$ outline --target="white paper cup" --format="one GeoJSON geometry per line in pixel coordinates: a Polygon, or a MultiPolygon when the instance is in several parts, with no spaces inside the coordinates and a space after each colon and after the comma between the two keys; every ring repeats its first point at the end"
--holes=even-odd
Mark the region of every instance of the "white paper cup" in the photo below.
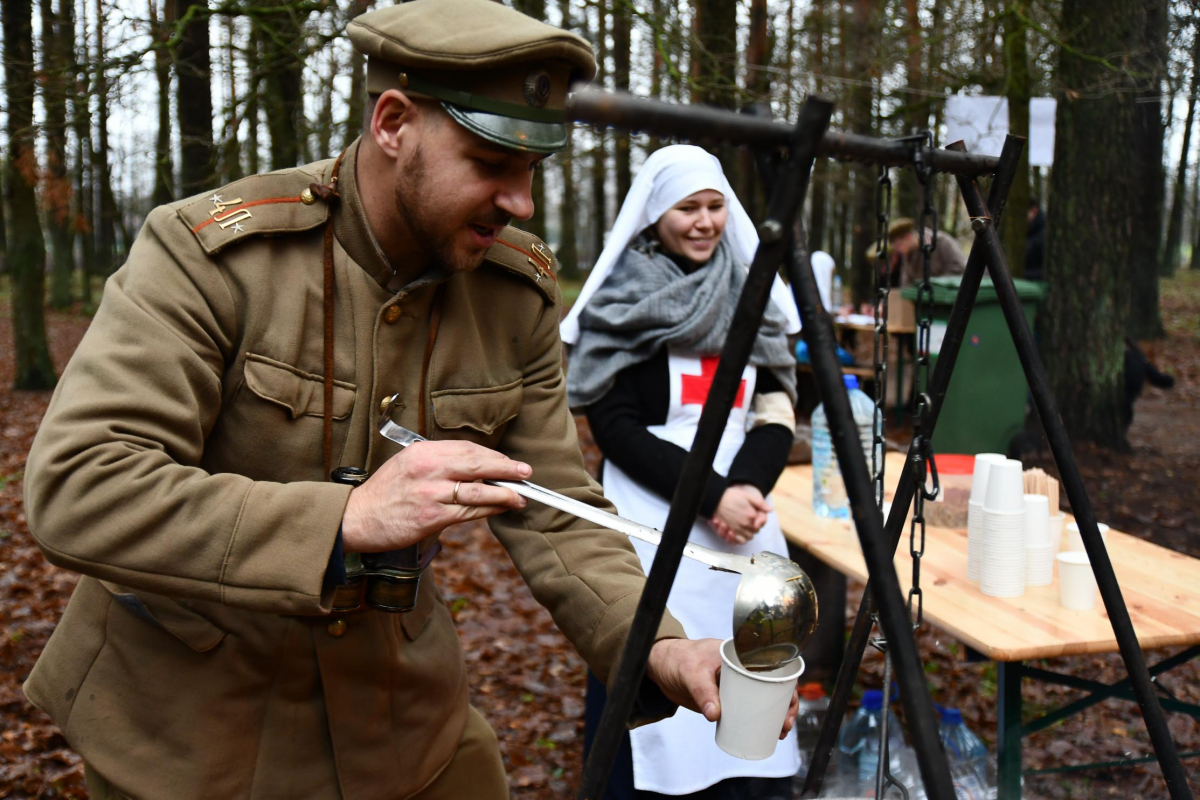
{"type": "Polygon", "coordinates": [[[1049,505],[1047,496],[1032,494],[1025,494],[1024,499],[1026,514],[1025,519],[1027,547],[1049,545],[1051,541],[1049,530],[1049,505]]]}
{"type": "Polygon", "coordinates": [[[1097,588],[1094,575],[1086,553],[1080,552],[1064,552],[1057,555],[1060,580],[1060,604],[1064,607],[1076,610],[1090,610],[1094,608],[1097,588]]]}
{"type": "Polygon", "coordinates": [[[1045,586],[1052,583],[1053,575],[1053,567],[1055,554],[1050,543],[1039,547],[1026,546],[1026,553],[1025,586],[1045,586]]]}
{"type": "Polygon", "coordinates": [[[1023,471],[1021,462],[1006,458],[1004,461],[991,464],[988,469],[987,488],[984,500],[985,509],[1000,512],[1018,512],[1024,510],[1024,488],[1023,471]]]}
{"type": "MultiPolygon", "coordinates": [[[[1085,552],[1081,534],[1077,522],[1073,521],[1066,524],[1067,538],[1067,551],[1085,552]]],[[[1104,523],[1097,523],[1104,544],[1107,545],[1107,534],[1109,530],[1109,526],[1104,523]]]]}
{"type": "Polygon", "coordinates": [[[1004,455],[993,453],[983,453],[975,455],[970,501],[978,503],[982,506],[985,499],[988,471],[991,464],[1007,460],[1004,455]]]}
{"type": "Polygon", "coordinates": [[[1025,511],[1002,513],[985,508],[982,513],[981,562],[980,591],[986,595],[1000,597],[1019,597],[1024,593],[1027,556],[1025,536],[1025,511]]]}
{"type": "Polygon", "coordinates": [[[1061,550],[1061,546],[1065,522],[1065,515],[1060,512],[1048,518],[1048,528],[1053,552],[1056,553],[1061,550]]]}
{"type": "Polygon", "coordinates": [[[719,690],[721,714],[716,727],[716,744],[729,755],[747,760],[763,760],[773,755],[799,677],[805,668],[803,659],[799,658],[776,669],[762,672],[751,672],[741,667],[731,638],[725,640],[721,645],[722,666],[719,690]]]}
{"type": "Polygon", "coordinates": [[[982,501],[970,500],[968,504],[968,513],[967,574],[968,579],[974,582],[979,582],[981,578],[982,561],[983,511],[982,501]]]}

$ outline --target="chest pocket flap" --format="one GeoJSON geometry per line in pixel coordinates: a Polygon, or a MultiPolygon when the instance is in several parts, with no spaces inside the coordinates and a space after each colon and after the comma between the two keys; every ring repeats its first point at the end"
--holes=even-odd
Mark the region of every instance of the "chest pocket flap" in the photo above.
{"type": "MultiPolygon", "coordinates": [[[[251,353],[247,355],[245,363],[245,385],[256,395],[287,410],[289,417],[294,419],[304,416],[323,416],[323,378],[297,369],[281,362],[251,353]]],[[[334,380],[332,415],[337,420],[346,419],[352,412],[355,396],[355,384],[334,380]]]]}
{"type": "Polygon", "coordinates": [[[501,426],[516,417],[520,410],[522,399],[522,382],[518,379],[510,383],[494,387],[437,390],[431,393],[435,422],[441,429],[450,430],[467,428],[488,435],[492,434],[501,426]]]}

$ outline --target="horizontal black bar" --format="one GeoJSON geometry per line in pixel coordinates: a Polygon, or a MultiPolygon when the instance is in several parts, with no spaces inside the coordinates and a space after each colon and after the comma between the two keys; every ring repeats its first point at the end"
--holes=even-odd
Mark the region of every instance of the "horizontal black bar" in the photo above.
{"type": "MultiPolygon", "coordinates": [[[[1110,769],[1136,765],[1154,761],[1157,757],[1153,755],[1131,759],[1123,759],[1105,762],[1096,762],[1078,765],[1071,765],[1030,770],[1024,770],[1023,775],[1031,776],[1064,773],[1101,769],[1110,769]]],[[[1200,757],[1200,751],[1188,751],[1179,754],[1179,759],[1200,757]]]]}
{"type": "MultiPolygon", "coordinates": [[[[1107,699],[1115,697],[1136,702],[1137,698],[1132,692],[1131,683],[1128,678],[1109,684],[1034,667],[1025,666],[1022,671],[1023,677],[1045,683],[1061,685],[1089,692],[1086,696],[1052,711],[1023,725],[1022,736],[1030,736],[1107,699]]],[[[1194,646],[1148,667],[1152,677],[1166,672],[1200,655],[1200,646],[1194,646]]],[[[1164,710],[1200,718],[1200,705],[1191,704],[1171,698],[1160,698],[1164,710]]]]}
{"type": "MultiPolygon", "coordinates": [[[[707,106],[675,104],[628,94],[591,89],[583,89],[573,94],[568,103],[568,116],[580,122],[692,141],[723,141],[759,148],[787,148],[794,127],[786,123],[707,106]]],[[[840,160],[888,166],[912,166],[915,144],[831,130],[827,130],[816,153],[840,160]]],[[[1000,159],[971,153],[924,148],[934,170],[972,177],[993,174],[1000,159]]]]}

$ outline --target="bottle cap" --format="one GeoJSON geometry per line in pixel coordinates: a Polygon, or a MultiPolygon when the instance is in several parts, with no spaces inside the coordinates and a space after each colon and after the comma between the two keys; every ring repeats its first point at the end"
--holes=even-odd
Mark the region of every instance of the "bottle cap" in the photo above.
{"type": "Polygon", "coordinates": [[[819,682],[808,682],[799,687],[800,696],[807,701],[812,701],[819,700],[825,697],[825,692],[822,686],[819,682]]]}
{"type": "Polygon", "coordinates": [[[844,386],[848,389],[859,389],[859,384],[858,379],[856,375],[843,374],[843,380],[844,386]]]}
{"type": "Polygon", "coordinates": [[[861,705],[864,708],[871,711],[876,710],[881,710],[882,706],[882,692],[879,690],[866,690],[863,694],[861,705]]]}
{"type": "Polygon", "coordinates": [[[941,719],[944,724],[961,724],[962,722],[961,710],[950,708],[943,708],[941,711],[941,719]]]}

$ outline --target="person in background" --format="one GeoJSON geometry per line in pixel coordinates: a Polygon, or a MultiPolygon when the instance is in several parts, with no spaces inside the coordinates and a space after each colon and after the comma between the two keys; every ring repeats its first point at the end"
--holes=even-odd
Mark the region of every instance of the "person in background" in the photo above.
{"type": "MultiPolygon", "coordinates": [[[[889,235],[890,255],[889,266],[892,285],[903,287],[916,283],[921,279],[923,272],[921,241],[918,236],[915,222],[910,218],[898,218],[889,225],[889,235]]],[[[966,257],[955,238],[946,232],[939,232],[931,257],[930,276],[960,275],[965,271],[966,257]]],[[[932,231],[927,228],[923,232],[926,243],[932,239],[932,231]]]]}
{"type": "Polygon", "coordinates": [[[1043,256],[1045,233],[1045,216],[1036,197],[1031,197],[1027,217],[1028,224],[1025,257],[1025,269],[1024,278],[1039,281],[1044,280],[1043,261],[1043,256]]]}
{"type": "MultiPolygon", "coordinates": [[[[627,195],[607,243],[578,300],[561,327],[563,341],[575,344],[569,355],[567,389],[570,406],[585,409],[595,439],[605,456],[601,477],[605,493],[622,515],[661,529],[692,442],[758,239],[753,225],[733,193],[716,157],[695,146],[670,146],[651,154],[627,195]]],[[[785,466],[793,439],[796,374],[786,335],[799,331],[799,317],[790,294],[778,278],[716,456],[690,542],[744,556],[767,550],[786,555],[786,544],[767,496],[785,466]]],[[[608,799],[623,800],[685,795],[710,800],[741,798],[792,798],[791,781],[800,766],[794,731],[766,761],[745,761],[726,754],[715,745],[713,724],[699,714],[681,709],[672,719],[629,732],[609,784],[608,799]]],[[[729,638],[738,575],[716,572],[684,558],[667,603],[689,636],[729,638]]],[[[589,747],[606,697],[603,685],[590,674],[585,747],[589,747]]],[[[657,548],[633,542],[647,570],[657,548]]]]}

